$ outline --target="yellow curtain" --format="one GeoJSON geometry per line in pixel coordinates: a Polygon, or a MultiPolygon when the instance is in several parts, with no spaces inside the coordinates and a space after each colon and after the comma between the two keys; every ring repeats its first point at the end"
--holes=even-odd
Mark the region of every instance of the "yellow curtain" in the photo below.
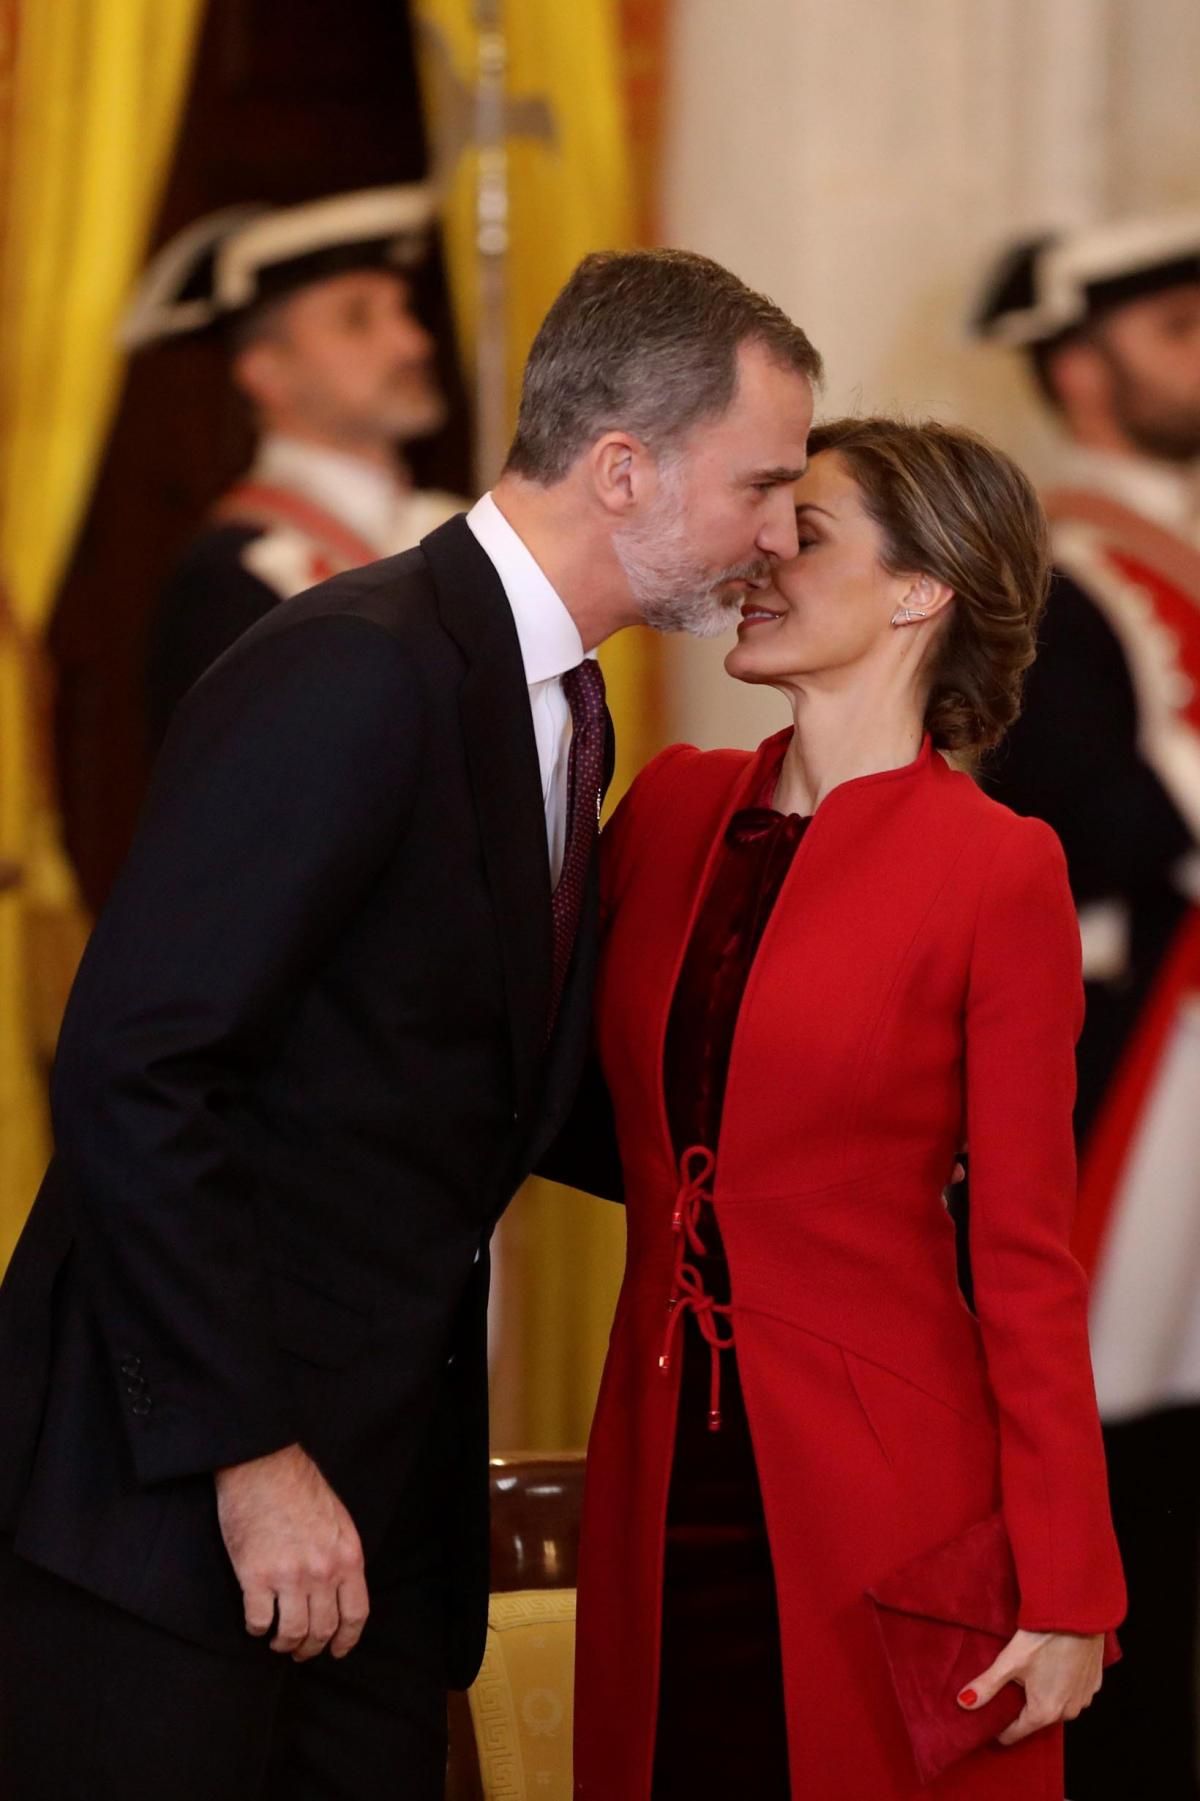
{"type": "MultiPolygon", "coordinates": [[[[508,50],[507,90],[515,111],[508,145],[511,223],[507,333],[512,411],[525,354],[548,305],[582,256],[594,249],[628,247],[638,235],[625,106],[620,0],[506,0],[501,9],[508,50]],[[549,116],[550,136],[528,135],[530,123],[549,116]]],[[[554,1449],[582,1445],[587,1435],[623,1257],[623,1210],[532,1181],[511,1208],[499,1234],[500,1342],[494,1381],[493,1436],[497,1448],[554,1449]]],[[[426,105],[431,141],[445,149],[458,121],[469,117],[464,101],[475,72],[475,0],[416,0],[414,11],[421,26],[426,105]]],[[[620,748],[613,800],[656,745],[656,664],[648,633],[625,632],[609,643],[602,655],[620,748]]],[[[474,201],[477,159],[469,149],[457,162],[447,197],[446,244],[461,339],[470,356],[477,320],[474,201]]]]}
{"type": "Polygon", "coordinates": [[[82,929],[73,885],[58,847],[45,742],[43,633],[102,448],[120,374],[114,327],[147,243],[180,112],[204,0],[4,0],[0,15],[0,576],[7,602],[0,614],[0,885],[0,989],[0,1268],[15,1240],[48,1151],[42,1086],[59,1006],[82,929]]]}

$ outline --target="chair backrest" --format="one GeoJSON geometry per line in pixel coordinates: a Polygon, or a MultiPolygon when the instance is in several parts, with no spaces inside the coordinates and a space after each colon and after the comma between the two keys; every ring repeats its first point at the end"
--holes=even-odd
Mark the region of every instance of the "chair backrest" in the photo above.
{"type": "Polygon", "coordinates": [[[492,1592],[542,1588],[572,1588],[576,1586],[584,1467],[583,1453],[494,1457],[490,1465],[492,1592]]]}
{"type": "MultiPolygon", "coordinates": [[[[509,1455],[492,1459],[490,1476],[492,1591],[496,1596],[531,1590],[573,1590],[576,1584],[584,1460],[581,1453],[509,1455]]],[[[470,1704],[466,1695],[454,1694],[450,1696],[450,1754],[445,1801],[486,1801],[470,1704]]]]}

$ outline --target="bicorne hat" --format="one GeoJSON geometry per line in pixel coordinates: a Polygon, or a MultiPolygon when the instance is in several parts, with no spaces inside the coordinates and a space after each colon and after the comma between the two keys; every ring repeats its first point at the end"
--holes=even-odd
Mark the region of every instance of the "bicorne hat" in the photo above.
{"type": "Polygon", "coordinates": [[[1065,336],[1131,300],[1186,284],[1200,283],[1200,212],[1187,212],[1151,218],[1131,218],[1025,240],[1008,249],[992,270],[970,324],[976,335],[1010,345],[1032,348],[1065,336]]]}
{"type": "Polygon", "coordinates": [[[230,322],[289,293],[342,272],[363,268],[393,268],[402,272],[418,266],[427,256],[436,208],[432,189],[424,184],[404,184],[346,193],[287,207],[250,204],[228,208],[198,220],[167,242],[152,258],[133,295],[119,330],[123,348],[132,350],[230,322]]]}

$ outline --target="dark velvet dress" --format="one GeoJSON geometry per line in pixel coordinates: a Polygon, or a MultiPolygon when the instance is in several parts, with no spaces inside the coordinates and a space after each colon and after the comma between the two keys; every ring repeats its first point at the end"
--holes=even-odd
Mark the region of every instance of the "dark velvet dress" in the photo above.
{"type": "Polygon", "coordinates": [[[758,806],[733,815],[692,934],[670,1014],[664,1072],[673,1143],[680,1168],[675,1297],[664,1357],[683,1359],[675,1454],[669,1498],[664,1570],[661,1678],[653,1792],[656,1801],[690,1801],[751,1791],[758,1801],[786,1801],[790,1794],[775,1587],[757,1471],[740,1385],[728,1306],[729,1272],[710,1200],[729,1059],[742,998],[758,946],[808,821],[758,806]]]}

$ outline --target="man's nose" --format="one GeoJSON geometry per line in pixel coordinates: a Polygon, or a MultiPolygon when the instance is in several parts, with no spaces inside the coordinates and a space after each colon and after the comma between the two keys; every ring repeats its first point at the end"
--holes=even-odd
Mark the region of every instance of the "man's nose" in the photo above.
{"type": "Polygon", "coordinates": [[[772,491],[756,542],[759,549],[765,554],[781,561],[788,561],[798,555],[799,545],[795,506],[791,485],[786,485],[772,491]]]}
{"type": "Polygon", "coordinates": [[[434,341],[430,332],[411,314],[399,316],[395,321],[394,339],[397,347],[408,361],[429,361],[434,353],[434,341]]]}

